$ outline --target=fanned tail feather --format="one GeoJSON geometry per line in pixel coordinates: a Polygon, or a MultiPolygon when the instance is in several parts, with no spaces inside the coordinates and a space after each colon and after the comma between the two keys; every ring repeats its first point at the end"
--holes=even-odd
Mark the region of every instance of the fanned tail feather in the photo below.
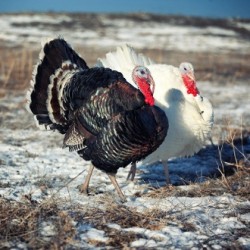
{"type": "Polygon", "coordinates": [[[126,79],[131,83],[132,81],[131,77],[131,73],[134,67],[138,65],[147,66],[155,63],[150,59],[142,54],[138,54],[132,47],[126,44],[126,45],[117,48],[116,52],[111,52],[107,53],[105,58],[98,58],[96,66],[99,67],[105,67],[113,69],[123,73],[126,79]]]}
{"type": "Polygon", "coordinates": [[[86,63],[71,47],[67,42],[60,38],[57,39],[49,40],[45,42],[39,56],[39,61],[35,67],[33,72],[33,76],[31,82],[31,88],[27,94],[27,109],[32,113],[33,113],[38,125],[41,125],[47,129],[55,129],[64,134],[67,128],[67,108],[65,105],[63,97],[63,89],[70,81],[72,76],[78,71],[89,68],[86,63]]]}

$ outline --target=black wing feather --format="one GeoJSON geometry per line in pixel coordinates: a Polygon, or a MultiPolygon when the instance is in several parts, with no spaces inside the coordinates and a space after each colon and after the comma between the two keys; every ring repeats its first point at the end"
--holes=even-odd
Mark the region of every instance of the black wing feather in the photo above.
{"type": "Polygon", "coordinates": [[[94,68],[75,74],[71,83],[66,86],[64,90],[64,99],[65,105],[70,111],[70,115],[73,119],[77,116],[82,125],[93,135],[97,135],[108,122],[115,116],[124,111],[137,109],[141,107],[145,104],[143,96],[139,90],[128,84],[121,74],[115,71],[108,69],[98,68],[94,68]]]}
{"type": "Polygon", "coordinates": [[[105,172],[116,173],[118,168],[127,166],[129,163],[138,161],[144,158],[155,150],[163,141],[167,133],[168,127],[168,122],[164,112],[157,107],[151,107],[145,106],[140,109],[122,112],[107,123],[107,124],[99,133],[94,141],[87,144],[87,147],[82,150],[78,151],[79,155],[85,159],[91,159],[93,164],[94,165],[105,172]],[[161,124],[158,123],[159,117],[161,120],[161,124]]]}

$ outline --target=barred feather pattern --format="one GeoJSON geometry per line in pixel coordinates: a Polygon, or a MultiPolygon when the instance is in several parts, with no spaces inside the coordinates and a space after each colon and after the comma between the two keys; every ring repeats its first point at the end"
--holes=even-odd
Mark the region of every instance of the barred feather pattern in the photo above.
{"type": "Polygon", "coordinates": [[[168,121],[164,112],[159,108],[155,106],[148,106],[145,102],[145,98],[141,92],[126,81],[122,74],[116,71],[106,68],[89,68],[84,60],[62,39],[60,38],[46,42],[40,54],[40,60],[35,69],[31,89],[28,93],[29,96],[28,107],[37,119],[38,123],[48,129],[56,130],[65,135],[63,142],[63,146],[69,148],[70,151],[77,151],[82,158],[92,161],[94,166],[108,173],[116,173],[117,169],[142,159],[155,150],[163,141],[166,136],[168,128],[168,121]]]}
{"type": "Polygon", "coordinates": [[[144,107],[141,109],[123,112],[118,115],[108,123],[98,135],[95,141],[82,150],[78,151],[79,155],[85,159],[91,158],[93,164],[105,172],[116,173],[118,168],[127,166],[131,162],[135,162],[144,158],[158,148],[163,141],[167,133],[168,127],[168,122],[164,112],[157,107],[144,107]],[[163,123],[159,126],[159,119],[163,123]]]}
{"type": "Polygon", "coordinates": [[[65,85],[69,83],[71,78],[75,72],[88,68],[86,63],[63,39],[58,38],[58,39],[49,40],[45,42],[39,56],[39,60],[33,71],[30,90],[27,93],[27,104],[26,106],[27,110],[33,114],[37,124],[41,128],[57,130],[61,133],[65,133],[68,128],[67,118],[67,114],[64,107],[65,103],[62,95],[65,85]]]}

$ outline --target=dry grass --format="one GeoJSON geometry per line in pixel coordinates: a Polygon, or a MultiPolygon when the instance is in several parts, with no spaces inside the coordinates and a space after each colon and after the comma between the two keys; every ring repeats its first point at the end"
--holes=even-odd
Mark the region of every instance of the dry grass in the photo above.
{"type": "MultiPolygon", "coordinates": [[[[210,80],[221,82],[231,82],[249,79],[249,74],[250,70],[249,66],[246,62],[250,60],[250,55],[238,54],[215,54],[203,52],[198,53],[174,51],[166,51],[151,49],[137,51],[143,53],[158,62],[172,64],[177,66],[188,58],[195,66],[196,76],[199,81],[210,80]]],[[[39,50],[30,50],[26,48],[15,48],[8,50],[4,47],[0,47],[1,60],[0,63],[0,98],[11,92],[16,91],[22,91],[28,88],[34,66],[38,60],[39,50]]],[[[85,59],[89,66],[93,66],[96,62],[96,58],[103,57],[108,52],[97,48],[77,47],[76,51],[85,59]]]]}
{"type": "MultiPolygon", "coordinates": [[[[118,248],[129,247],[131,242],[139,238],[143,238],[143,236],[137,233],[116,229],[109,225],[113,223],[117,224],[124,229],[132,227],[138,227],[153,230],[159,230],[166,225],[168,220],[173,221],[175,217],[167,212],[156,210],[149,210],[142,213],[137,212],[135,209],[129,208],[123,205],[114,204],[110,205],[107,210],[96,208],[91,208],[85,209],[81,208],[72,208],[69,212],[63,210],[58,207],[58,201],[54,200],[47,200],[39,204],[33,201],[29,197],[25,197],[25,202],[11,201],[0,197],[0,207],[1,211],[0,218],[0,247],[9,247],[22,242],[28,245],[26,246],[31,248],[35,247],[45,249],[60,249],[65,246],[71,246],[78,241],[77,230],[77,225],[72,222],[73,220],[80,224],[88,224],[96,228],[105,232],[105,237],[108,237],[108,241],[104,243],[91,238],[86,240],[89,243],[99,247],[108,245],[118,248]],[[50,235],[45,235],[44,222],[47,222],[53,226],[54,232],[50,235]]],[[[188,225],[183,225],[183,230],[187,230],[192,226],[188,225]]]]}
{"type": "MultiPolygon", "coordinates": [[[[38,59],[39,50],[29,50],[26,48],[14,48],[10,50],[6,50],[4,47],[0,47],[1,60],[0,63],[0,98],[10,93],[14,93],[20,91],[27,90],[29,86],[32,75],[32,72],[35,64],[37,63],[38,59]]],[[[97,58],[102,56],[105,54],[104,51],[92,48],[76,48],[76,50],[87,62],[90,67],[95,64],[97,58]]]]}
{"type": "Polygon", "coordinates": [[[7,92],[14,91],[24,90],[28,85],[30,81],[34,63],[35,61],[34,57],[36,54],[34,51],[25,49],[19,49],[7,50],[4,48],[0,48],[1,57],[0,66],[0,77],[1,75],[0,82],[0,96],[4,96],[7,92]]]}
{"type": "MultiPolygon", "coordinates": [[[[29,86],[32,73],[35,64],[37,63],[38,59],[39,50],[30,50],[26,48],[15,48],[7,50],[3,47],[0,47],[1,60],[0,63],[0,98],[7,94],[13,92],[26,90],[29,86]]],[[[81,54],[90,66],[94,65],[96,63],[96,59],[104,55],[104,51],[101,51],[97,49],[91,48],[76,48],[76,51],[81,54]]]]}
{"type": "Polygon", "coordinates": [[[50,249],[57,249],[71,242],[75,234],[75,230],[71,222],[72,221],[68,214],[58,209],[57,202],[53,201],[45,201],[39,204],[28,197],[24,197],[26,202],[21,202],[13,201],[2,198],[0,198],[0,246],[10,247],[7,242],[23,242],[27,244],[27,247],[32,247],[43,248],[50,247],[50,249]],[[54,224],[54,233],[49,237],[45,237],[42,231],[44,222],[48,222],[54,224]]]}
{"type": "Polygon", "coordinates": [[[165,226],[166,226],[170,216],[167,212],[155,209],[146,211],[142,213],[138,212],[135,209],[113,203],[108,206],[106,210],[98,208],[93,208],[89,209],[84,212],[79,210],[74,219],[79,222],[84,222],[89,224],[93,226],[97,229],[105,231],[105,237],[109,238],[106,243],[95,241],[97,242],[90,241],[89,243],[93,244],[100,247],[109,246],[115,247],[121,249],[125,248],[129,248],[131,242],[135,240],[143,237],[141,234],[115,228],[109,225],[114,224],[119,225],[123,229],[134,227],[153,230],[159,230],[165,226]]]}
{"type": "Polygon", "coordinates": [[[91,209],[91,211],[87,211],[84,215],[85,220],[86,220],[91,224],[93,224],[96,228],[101,229],[105,229],[106,225],[111,223],[115,223],[119,225],[123,228],[138,227],[153,230],[158,230],[165,226],[166,224],[167,213],[157,209],[145,211],[144,213],[137,212],[136,210],[123,205],[113,204],[106,210],[95,208],[91,209]]]}
{"type": "Polygon", "coordinates": [[[187,60],[193,64],[194,66],[196,78],[199,81],[212,81],[221,83],[226,84],[249,79],[250,66],[246,62],[250,60],[250,54],[239,54],[229,53],[225,54],[202,52],[191,52],[169,51],[165,51],[153,49],[145,49],[140,52],[152,58],[155,62],[165,63],[177,66],[182,62],[187,60]]]}
{"type": "Polygon", "coordinates": [[[217,196],[222,195],[226,193],[229,193],[233,195],[241,197],[244,199],[249,200],[250,198],[250,168],[244,170],[239,170],[233,175],[228,177],[223,174],[220,178],[214,179],[210,179],[202,183],[197,184],[191,183],[190,184],[189,188],[185,189],[179,187],[169,186],[158,188],[153,188],[146,194],[142,196],[145,196],[155,198],[165,198],[170,196],[179,197],[194,197],[213,196],[217,196]]]}

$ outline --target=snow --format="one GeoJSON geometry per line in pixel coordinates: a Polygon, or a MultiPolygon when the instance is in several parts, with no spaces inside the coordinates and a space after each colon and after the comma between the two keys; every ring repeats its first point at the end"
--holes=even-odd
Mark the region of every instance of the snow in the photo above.
{"type": "MultiPolygon", "coordinates": [[[[5,117],[0,129],[0,196],[12,200],[21,201],[25,195],[30,195],[33,200],[39,202],[54,198],[61,199],[60,208],[70,211],[76,206],[88,211],[94,208],[106,211],[114,204],[120,204],[119,199],[109,179],[103,172],[95,170],[90,184],[90,197],[80,193],[77,187],[82,183],[89,167],[89,162],[84,161],[76,154],[61,148],[63,137],[56,133],[38,130],[34,125],[33,118],[24,108],[25,93],[1,98],[0,107],[1,117],[5,117]]],[[[235,230],[246,230],[246,226],[250,219],[249,207],[250,202],[227,193],[219,196],[185,197],[166,196],[166,198],[148,197],[153,187],[161,187],[165,185],[165,179],[161,165],[156,163],[152,167],[140,166],[134,183],[125,181],[130,167],[120,169],[117,175],[117,180],[128,201],[122,205],[127,209],[134,209],[140,213],[159,210],[165,213],[165,217],[170,219],[161,228],[151,229],[139,227],[123,227],[118,221],[105,224],[110,230],[133,233],[139,236],[129,244],[130,248],[181,249],[221,249],[228,244],[226,235],[232,235],[235,230]],[[238,213],[241,208],[246,209],[247,213],[238,213]]],[[[209,51],[214,53],[226,51],[250,50],[250,43],[238,37],[235,31],[212,27],[205,28],[180,26],[151,22],[139,26],[133,21],[124,20],[114,21],[104,17],[101,21],[104,26],[102,32],[98,29],[83,29],[78,22],[75,26],[69,28],[62,26],[56,33],[52,26],[65,22],[70,24],[73,20],[71,16],[62,15],[57,18],[44,15],[0,15],[1,26],[0,41],[8,43],[10,47],[24,43],[28,46],[40,46],[41,37],[53,36],[57,34],[64,35],[76,45],[82,44],[107,48],[123,44],[127,42],[138,48],[159,48],[192,51],[209,51]],[[34,22],[47,29],[41,29],[34,26],[34,22]]],[[[248,82],[234,82],[228,86],[218,83],[207,81],[198,83],[198,88],[213,102],[215,114],[215,128],[222,125],[224,119],[231,120],[231,125],[239,128],[240,119],[246,125],[250,125],[250,104],[249,100],[250,86],[248,82]]],[[[218,174],[218,148],[209,144],[203,149],[201,153],[187,159],[173,159],[169,161],[170,176],[173,184],[178,185],[192,181],[197,181],[196,186],[185,186],[173,187],[185,191],[199,187],[199,183],[214,175],[218,174]]],[[[110,239],[105,231],[83,221],[78,221],[72,216],[73,223],[77,229],[78,244],[75,246],[87,249],[95,249],[94,241],[107,245],[110,239]]],[[[50,221],[42,221],[40,234],[46,238],[51,237],[55,234],[55,225],[50,221]]],[[[243,247],[250,248],[250,237],[243,236],[235,240],[243,247]]],[[[19,243],[16,248],[26,248],[25,243],[19,243]]],[[[215,143],[218,138],[214,135],[213,139],[215,143]]],[[[13,247],[11,243],[7,247],[13,247]]]]}
{"type": "MultiPolygon", "coordinates": [[[[86,174],[89,163],[85,162],[76,154],[60,148],[62,136],[52,132],[40,131],[35,128],[13,130],[3,127],[0,131],[2,140],[0,144],[1,157],[0,174],[0,181],[2,185],[11,183],[10,187],[0,188],[1,196],[14,200],[20,201],[24,195],[30,194],[33,200],[40,202],[45,199],[56,197],[64,200],[62,208],[70,210],[73,204],[90,209],[93,207],[108,210],[110,197],[116,203],[119,199],[107,176],[100,171],[96,170],[91,181],[90,188],[95,194],[88,197],[80,193],[76,187],[81,184],[86,174]]],[[[207,196],[203,197],[167,197],[163,199],[146,197],[138,197],[134,196],[137,192],[148,193],[150,185],[143,174],[137,175],[135,183],[125,181],[129,168],[118,170],[117,179],[123,191],[127,197],[127,201],[124,206],[135,209],[139,212],[143,212],[157,209],[174,215],[176,221],[169,221],[167,225],[159,230],[152,230],[138,227],[124,228],[119,225],[119,221],[107,225],[110,229],[139,234],[139,238],[130,243],[130,247],[163,248],[176,249],[191,248],[199,245],[210,237],[226,234],[232,230],[246,228],[243,222],[249,220],[249,213],[238,216],[234,212],[237,206],[248,207],[249,203],[242,202],[236,197],[227,194],[216,197],[207,196]],[[180,225],[185,222],[194,225],[196,231],[184,231],[180,225]]],[[[88,242],[108,242],[109,238],[105,234],[104,230],[96,229],[91,225],[79,223],[75,220],[81,244],[88,242]]],[[[171,177],[178,174],[180,163],[185,163],[186,175],[192,175],[192,171],[197,171],[199,164],[195,156],[187,160],[177,159],[169,162],[171,177]]],[[[157,166],[151,169],[141,166],[140,171],[146,173],[153,183],[161,183],[162,169],[157,166]]],[[[54,232],[53,223],[44,221],[41,226],[41,233],[45,238],[53,236],[54,232]]],[[[244,236],[240,241],[244,246],[250,243],[244,236]]],[[[15,99],[9,98],[3,101],[15,103],[15,99]]],[[[219,249],[220,241],[212,246],[219,249]]],[[[189,188],[182,186],[183,191],[189,188]]],[[[11,119],[19,120],[19,116],[11,119]]],[[[206,166],[210,165],[206,160],[206,166]]]]}
{"type": "Polygon", "coordinates": [[[239,22],[240,21],[236,22],[236,25],[241,28],[244,28],[250,31],[250,24],[249,23],[239,22]]]}
{"type": "MultiPolygon", "coordinates": [[[[250,50],[250,45],[248,41],[242,38],[233,30],[211,26],[203,27],[196,27],[160,22],[150,21],[138,23],[134,20],[121,19],[111,20],[107,16],[103,15],[97,20],[102,24],[102,28],[85,28],[86,24],[77,19],[73,16],[62,14],[55,17],[45,14],[41,15],[37,14],[31,15],[26,14],[14,15],[1,15],[1,26],[0,41],[8,42],[9,46],[14,46],[22,43],[34,45],[40,43],[42,37],[64,36],[72,43],[77,45],[96,46],[104,48],[122,45],[127,42],[137,48],[143,49],[144,48],[187,51],[191,51],[195,52],[202,51],[222,51],[226,52],[231,51],[241,51],[250,50]]],[[[249,24],[237,23],[241,25],[249,26],[249,24]]]]}
{"type": "Polygon", "coordinates": [[[105,242],[109,239],[106,237],[104,237],[105,232],[101,230],[98,230],[94,228],[91,228],[91,229],[87,231],[88,232],[80,235],[80,236],[83,241],[88,240],[94,240],[100,242],[105,242]]]}
{"type": "Polygon", "coordinates": [[[45,221],[41,223],[41,228],[42,226],[41,233],[42,235],[46,237],[50,237],[55,235],[55,226],[51,223],[53,222],[45,222],[45,221]]]}

